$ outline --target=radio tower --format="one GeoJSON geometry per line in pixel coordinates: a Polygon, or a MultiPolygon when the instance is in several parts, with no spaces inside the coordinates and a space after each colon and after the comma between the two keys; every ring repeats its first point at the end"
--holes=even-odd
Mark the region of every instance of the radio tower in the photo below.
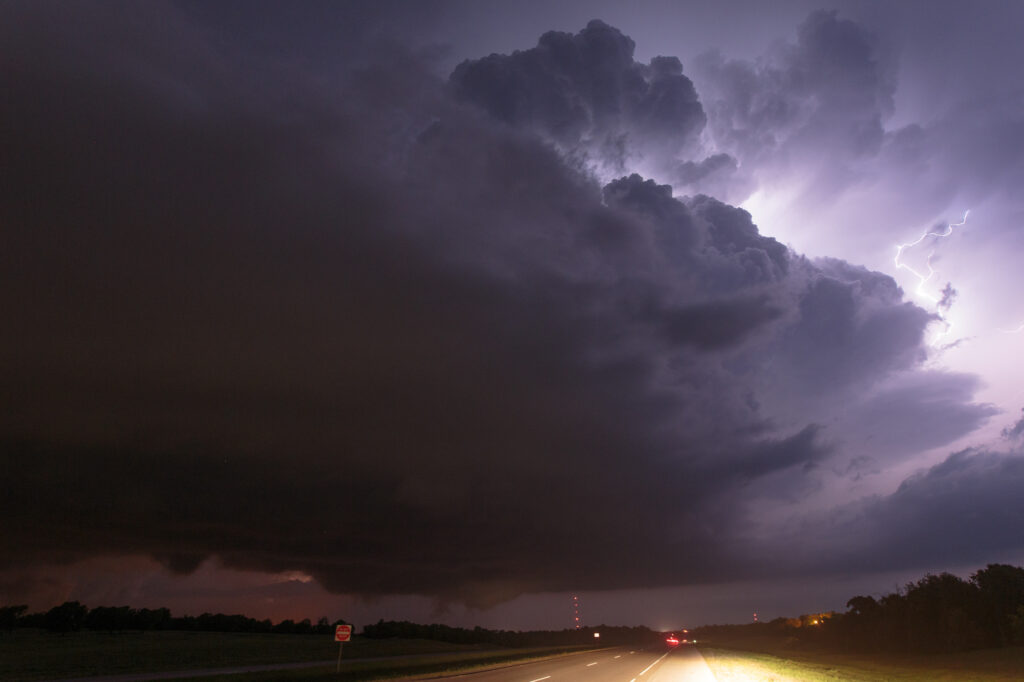
{"type": "Polygon", "coordinates": [[[578,596],[574,594],[572,597],[573,601],[574,617],[575,621],[575,629],[579,630],[581,627],[581,622],[579,608],[579,601],[578,596]]]}

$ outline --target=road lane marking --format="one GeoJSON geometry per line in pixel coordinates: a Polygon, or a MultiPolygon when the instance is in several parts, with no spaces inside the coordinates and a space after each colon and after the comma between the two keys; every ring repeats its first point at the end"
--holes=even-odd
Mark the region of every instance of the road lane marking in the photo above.
{"type": "Polygon", "coordinates": [[[529,681],[531,682],[540,682],[544,680],[550,679],[551,675],[539,678],[529,681]]]}
{"type": "Polygon", "coordinates": [[[616,659],[620,658],[620,656],[622,655],[617,655],[612,658],[616,659]]]}
{"type": "Polygon", "coordinates": [[[664,658],[671,652],[667,652],[664,654],[642,671],[638,676],[638,677],[643,675],[647,672],[664,658]]]}
{"type": "Polygon", "coordinates": [[[585,667],[590,667],[598,664],[596,663],[598,662],[594,662],[587,664],[587,666],[585,667]]]}
{"type": "Polygon", "coordinates": [[[630,651],[631,656],[633,654],[635,654],[635,651],[630,651]]]}

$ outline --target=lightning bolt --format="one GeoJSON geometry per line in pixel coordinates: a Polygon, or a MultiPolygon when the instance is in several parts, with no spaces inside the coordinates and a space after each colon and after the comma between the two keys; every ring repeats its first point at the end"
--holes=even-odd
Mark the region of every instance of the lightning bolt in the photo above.
{"type": "MultiPolygon", "coordinates": [[[[925,262],[927,269],[926,273],[920,272],[906,263],[900,261],[905,249],[917,246],[930,237],[938,239],[951,236],[954,232],[956,227],[965,226],[970,210],[966,210],[959,223],[949,223],[943,231],[939,232],[927,230],[917,239],[911,242],[897,245],[894,261],[897,270],[902,269],[911,273],[918,281],[915,293],[919,296],[928,300],[939,310],[946,309],[952,304],[951,295],[953,291],[948,284],[941,297],[934,296],[925,291],[925,287],[937,272],[931,264],[935,251],[934,247],[929,253],[925,262]]],[[[939,314],[939,318],[945,327],[932,341],[933,346],[950,333],[952,325],[945,317],[939,314]]]]}
{"type": "Polygon", "coordinates": [[[948,224],[943,232],[925,231],[916,241],[898,245],[894,262],[897,269],[905,269],[918,279],[918,283],[915,293],[920,296],[929,300],[937,306],[941,299],[925,292],[924,287],[936,273],[931,263],[934,252],[933,248],[926,259],[927,273],[923,274],[900,260],[905,249],[916,246],[929,237],[944,238],[953,234],[954,228],[965,225],[970,210],[964,212],[962,219],[959,223],[948,224]]]}
{"type": "MultiPolygon", "coordinates": [[[[926,231],[917,239],[911,242],[898,245],[894,261],[896,268],[905,270],[911,273],[918,281],[915,293],[919,296],[930,301],[939,310],[947,310],[952,303],[951,296],[955,292],[948,283],[947,288],[942,290],[942,296],[937,297],[925,291],[925,287],[932,279],[936,272],[931,263],[935,252],[934,248],[929,252],[926,261],[927,272],[921,272],[901,261],[901,257],[906,249],[911,248],[920,244],[929,237],[940,238],[948,237],[953,234],[955,228],[965,226],[970,210],[966,210],[960,222],[947,224],[946,228],[940,232],[926,231]]],[[[936,336],[932,342],[933,346],[951,332],[952,324],[939,313],[939,320],[944,324],[944,330],[936,336]]],[[[1019,334],[1024,332],[1024,321],[1016,327],[1011,329],[997,328],[1003,334],[1019,334]]],[[[957,341],[942,348],[943,349],[956,346],[961,341],[957,341]]]]}

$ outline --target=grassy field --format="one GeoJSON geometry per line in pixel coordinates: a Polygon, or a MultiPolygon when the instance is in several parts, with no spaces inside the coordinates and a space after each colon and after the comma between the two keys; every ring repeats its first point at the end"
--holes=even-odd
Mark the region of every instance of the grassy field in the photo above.
{"type": "MultiPolygon", "coordinates": [[[[330,635],[303,635],[191,632],[134,632],[106,633],[85,631],[63,635],[28,629],[18,629],[0,634],[0,680],[39,680],[63,677],[161,671],[309,661],[330,661],[337,659],[338,647],[330,635]]],[[[373,640],[357,637],[344,645],[344,658],[348,660],[375,657],[455,652],[480,654],[482,647],[421,640],[373,640]]]]}
{"type": "MultiPolygon", "coordinates": [[[[502,652],[470,652],[441,657],[411,657],[406,659],[387,661],[358,661],[343,663],[341,678],[346,682],[363,682],[401,678],[405,680],[468,672],[580,652],[579,648],[563,648],[553,649],[546,648],[513,650],[502,652]]],[[[190,678],[194,682],[270,682],[278,680],[285,682],[338,682],[339,678],[335,665],[318,668],[190,678]]]]}
{"type": "Polygon", "coordinates": [[[787,653],[782,656],[764,653],[700,646],[701,651],[719,682],[783,682],[798,681],[819,682],[830,681],[869,682],[885,681],[898,682],[1009,682],[1024,680],[1024,648],[1009,648],[930,656],[871,657],[836,654],[787,653]]]}

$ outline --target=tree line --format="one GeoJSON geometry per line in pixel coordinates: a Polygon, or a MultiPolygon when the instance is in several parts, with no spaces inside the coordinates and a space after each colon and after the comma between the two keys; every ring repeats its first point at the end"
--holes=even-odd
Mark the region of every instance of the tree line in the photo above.
{"type": "Polygon", "coordinates": [[[147,609],[135,609],[127,606],[111,607],[102,606],[91,609],[77,601],[68,601],[45,612],[29,613],[26,605],[0,606],[0,630],[10,630],[17,627],[36,628],[63,633],[81,630],[105,631],[110,632],[129,630],[165,630],[305,634],[332,634],[336,625],[347,623],[340,619],[333,622],[323,617],[313,624],[308,618],[298,622],[288,619],[275,623],[268,619],[260,620],[237,614],[205,613],[198,616],[173,616],[168,608],[147,609]]]}
{"type": "Polygon", "coordinates": [[[488,645],[513,648],[540,646],[607,645],[639,644],[662,641],[664,636],[645,627],[610,626],[604,625],[554,631],[524,631],[490,630],[478,626],[472,629],[456,627],[440,624],[423,625],[407,621],[380,621],[363,627],[362,636],[375,639],[394,638],[392,637],[426,639],[455,643],[488,645]]]}
{"type": "Polygon", "coordinates": [[[797,648],[823,649],[853,653],[933,653],[1024,645],[1024,568],[1002,564],[990,564],[965,579],[948,573],[930,574],[896,592],[877,598],[870,596],[856,596],[848,600],[846,613],[826,613],[806,615],[799,618],[779,618],[767,623],[702,627],[695,631],[696,638],[722,642],[741,639],[754,642],[759,638],[780,639],[797,648]]]}
{"type": "MultiPolygon", "coordinates": [[[[115,632],[131,630],[151,631],[166,630],[254,633],[311,634],[332,635],[336,625],[348,623],[341,619],[331,622],[325,617],[313,623],[308,619],[297,622],[289,619],[274,623],[268,619],[260,620],[237,614],[233,615],[204,613],[198,616],[173,616],[168,608],[95,607],[91,609],[77,601],[69,601],[44,612],[28,613],[26,605],[0,606],[0,632],[20,628],[37,628],[60,633],[84,630],[115,632]]],[[[477,627],[471,629],[438,624],[423,625],[407,621],[380,621],[375,624],[364,626],[361,636],[372,639],[399,638],[427,639],[452,643],[475,644],[512,648],[538,646],[608,645],[635,644],[659,641],[662,635],[645,627],[602,626],[556,631],[519,631],[493,630],[477,627]]]]}

